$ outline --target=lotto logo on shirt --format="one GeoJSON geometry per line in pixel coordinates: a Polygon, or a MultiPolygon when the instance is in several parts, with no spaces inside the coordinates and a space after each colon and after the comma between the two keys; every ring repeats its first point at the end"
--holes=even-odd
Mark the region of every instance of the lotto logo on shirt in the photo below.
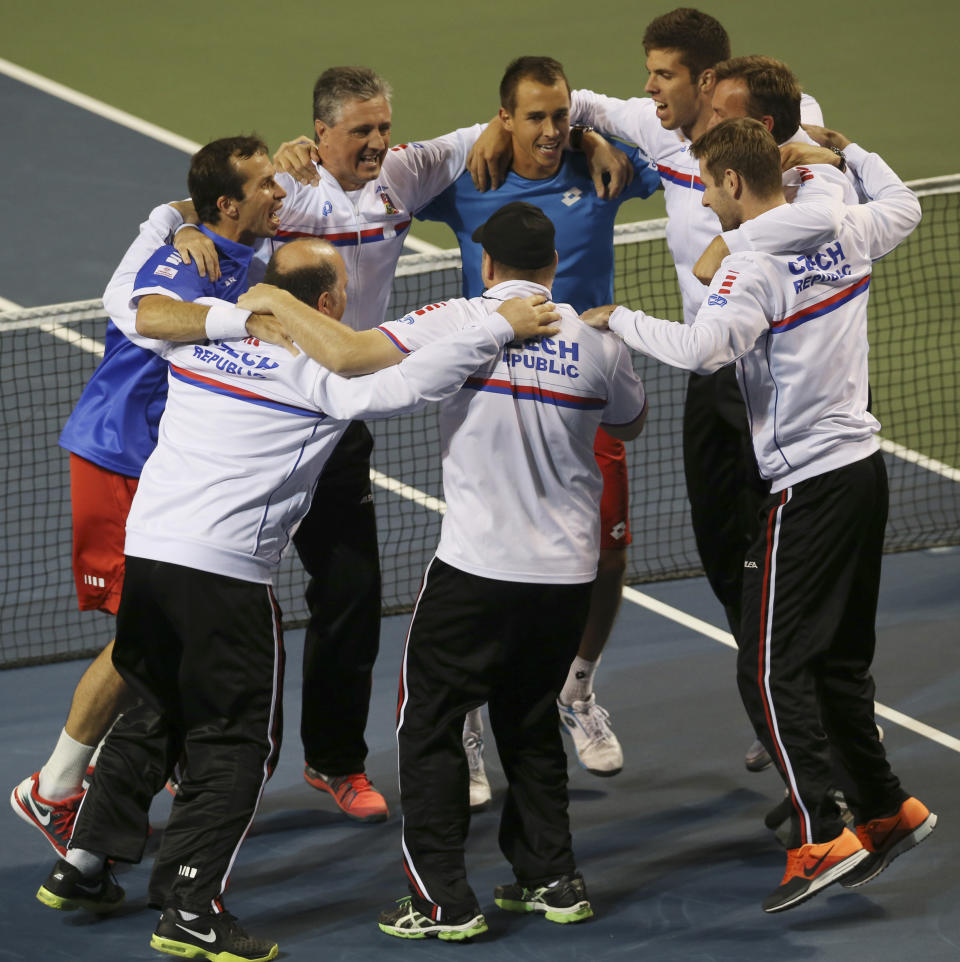
{"type": "Polygon", "coordinates": [[[177,269],[167,264],[160,264],[154,269],[154,274],[173,279],[177,275],[178,271],[177,269]]]}

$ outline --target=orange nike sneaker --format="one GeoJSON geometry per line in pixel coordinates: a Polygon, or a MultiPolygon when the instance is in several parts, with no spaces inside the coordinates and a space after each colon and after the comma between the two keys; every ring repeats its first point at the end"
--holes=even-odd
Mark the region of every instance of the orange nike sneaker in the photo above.
{"type": "Polygon", "coordinates": [[[355,820],[368,823],[385,821],[389,814],[387,803],[382,794],[377,790],[364,772],[338,776],[326,775],[306,764],[304,773],[304,777],[308,784],[319,790],[328,792],[332,796],[343,813],[355,820]]]}
{"type": "Polygon", "coordinates": [[[763,911],[771,913],[789,909],[807,900],[823,888],[839,880],[870,855],[855,834],[845,827],[841,834],[828,842],[816,844],[812,843],[788,850],[786,870],[781,884],[762,903],[763,911]]]}
{"type": "Polygon", "coordinates": [[[862,885],[879,875],[897,856],[917,845],[932,832],[937,823],[937,816],[915,797],[909,797],[901,805],[897,812],[892,815],[875,819],[856,827],[857,837],[869,854],[865,860],[841,880],[844,886],[855,887],[862,885]]]}

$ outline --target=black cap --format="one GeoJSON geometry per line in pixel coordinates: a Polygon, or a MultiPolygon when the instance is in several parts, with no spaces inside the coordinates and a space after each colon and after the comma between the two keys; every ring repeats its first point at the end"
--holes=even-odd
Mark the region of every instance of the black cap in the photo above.
{"type": "Polygon", "coordinates": [[[495,261],[512,268],[537,270],[553,265],[555,252],[555,227],[539,207],[525,202],[515,201],[501,207],[473,232],[472,237],[495,261]]]}

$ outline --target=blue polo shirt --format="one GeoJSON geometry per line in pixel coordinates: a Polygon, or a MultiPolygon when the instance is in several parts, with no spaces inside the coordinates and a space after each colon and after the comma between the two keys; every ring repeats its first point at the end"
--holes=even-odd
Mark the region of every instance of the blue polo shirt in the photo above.
{"type": "MultiPolygon", "coordinates": [[[[159,421],[166,403],[168,366],[165,360],[150,350],[134,344],[109,320],[106,327],[104,357],[87,383],[59,438],[60,446],[108,470],[130,477],[139,477],[144,464],[156,445],[159,421]]],[[[215,243],[220,260],[221,278],[214,282],[197,274],[195,265],[184,265],[172,245],[159,248],[143,266],[137,276],[134,290],[155,289],[185,301],[192,301],[202,296],[212,296],[233,302],[247,289],[247,275],[254,248],[230,241],[201,226],[201,230],[215,243]]]]}
{"type": "Polygon", "coordinates": [[[552,290],[555,301],[571,304],[578,312],[613,301],[614,256],[612,243],[614,222],[620,205],[632,197],[649,197],[660,185],[659,175],[637,149],[626,150],[636,171],[632,183],[615,200],[602,200],[597,197],[584,154],[566,151],[557,174],[547,179],[533,180],[522,177],[511,170],[500,188],[481,193],[475,189],[469,174],[465,173],[416,215],[419,219],[441,221],[451,227],[457,236],[463,264],[463,295],[468,298],[482,295],[484,288],[481,277],[481,246],[470,239],[473,231],[501,207],[513,201],[522,201],[539,206],[555,225],[559,266],[552,290]]]}

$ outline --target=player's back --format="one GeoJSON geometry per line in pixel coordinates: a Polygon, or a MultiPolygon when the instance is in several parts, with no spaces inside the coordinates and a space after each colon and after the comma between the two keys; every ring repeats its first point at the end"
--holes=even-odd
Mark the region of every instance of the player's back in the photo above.
{"type": "MultiPolygon", "coordinates": [[[[875,451],[879,424],[868,410],[868,372],[867,305],[872,266],[869,251],[851,214],[834,240],[812,249],[789,255],[743,254],[763,276],[763,297],[767,302],[769,331],[742,359],[740,375],[762,475],[773,480],[775,490],[858,459],[875,451]]],[[[723,262],[729,276],[736,268],[735,257],[723,262]]]]}
{"type": "Polygon", "coordinates": [[[249,339],[169,346],[165,356],[170,363],[169,396],[161,422],[158,445],[144,468],[128,522],[128,553],[218,572],[253,581],[268,582],[289,541],[291,528],[306,513],[315,479],[346,424],[326,417],[311,398],[320,368],[301,354],[296,359],[281,347],[249,339]]]}
{"type": "MultiPolygon", "coordinates": [[[[437,556],[456,567],[479,575],[525,581],[574,583],[592,580],[595,575],[599,537],[599,504],[602,482],[592,447],[600,423],[629,423],[639,416],[644,404],[643,390],[625,350],[615,338],[587,327],[569,305],[558,305],[562,318],[559,332],[553,337],[509,344],[493,362],[478,370],[441,409],[444,489],[447,507],[437,556]]],[[[475,310],[494,311],[502,298],[542,292],[540,286],[517,280],[493,287],[484,297],[467,302],[475,310]]]]}

